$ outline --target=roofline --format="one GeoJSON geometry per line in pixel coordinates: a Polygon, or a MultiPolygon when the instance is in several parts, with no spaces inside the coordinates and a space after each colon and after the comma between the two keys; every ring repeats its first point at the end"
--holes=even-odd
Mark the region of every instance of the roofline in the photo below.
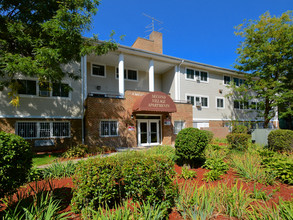
{"type": "Polygon", "coordinates": [[[245,74],[245,73],[238,71],[230,69],[220,67],[202,63],[193,61],[171,56],[153,52],[145,50],[122,45],[118,45],[118,51],[125,52],[129,52],[132,54],[138,55],[137,53],[141,54],[141,53],[146,55],[150,57],[151,58],[155,58],[159,60],[163,60],[168,61],[174,63],[174,61],[178,64],[180,64],[183,60],[185,65],[186,64],[194,65],[200,67],[204,67],[204,68],[220,70],[220,71],[227,72],[231,74],[245,74]]]}

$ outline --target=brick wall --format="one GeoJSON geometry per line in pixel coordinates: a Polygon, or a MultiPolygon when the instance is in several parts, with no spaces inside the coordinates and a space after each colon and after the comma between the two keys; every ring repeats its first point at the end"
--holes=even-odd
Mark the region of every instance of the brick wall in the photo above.
{"type": "Polygon", "coordinates": [[[146,112],[133,113],[132,110],[134,103],[149,92],[133,91],[125,91],[125,99],[106,98],[88,97],[86,101],[86,115],[85,119],[86,131],[85,138],[86,136],[86,143],[90,146],[101,146],[126,147],[137,147],[137,131],[136,114],[152,114],[161,115],[162,144],[173,145],[175,140],[176,135],[174,135],[173,128],[174,120],[182,120],[186,122],[186,127],[192,127],[192,104],[176,104],[177,111],[176,113],[146,112]],[[119,136],[115,137],[100,137],[100,121],[104,119],[114,119],[119,121],[119,136]],[[168,116],[171,120],[171,125],[164,125],[164,120],[168,116]],[[128,130],[128,126],[134,126],[135,130],[128,130]]]}
{"type": "Polygon", "coordinates": [[[69,121],[71,126],[71,138],[47,138],[47,139],[51,139],[54,140],[55,145],[53,146],[39,147],[35,147],[34,144],[35,140],[45,140],[46,138],[38,139],[26,139],[31,145],[32,146],[34,151],[49,151],[60,150],[64,150],[73,145],[80,144],[82,141],[82,121],[79,119],[73,119],[69,120],[65,119],[64,120],[54,119],[34,119],[12,118],[1,118],[0,121],[0,131],[3,131],[9,133],[14,133],[15,135],[15,128],[16,122],[27,121],[37,122],[48,121],[55,121],[60,122],[65,121],[69,121]]]}
{"type": "Polygon", "coordinates": [[[138,37],[136,41],[133,43],[132,47],[139,49],[141,49],[158,53],[162,54],[163,52],[162,45],[163,47],[162,37],[162,33],[154,31],[150,34],[149,39],[147,39],[138,37]]]}

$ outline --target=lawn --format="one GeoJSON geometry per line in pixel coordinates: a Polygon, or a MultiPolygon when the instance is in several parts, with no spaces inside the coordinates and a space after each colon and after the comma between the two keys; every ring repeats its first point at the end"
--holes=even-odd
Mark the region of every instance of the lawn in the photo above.
{"type": "Polygon", "coordinates": [[[33,167],[42,166],[40,165],[50,164],[57,159],[63,154],[61,153],[55,153],[47,154],[49,153],[45,153],[43,154],[35,154],[33,157],[33,167]]]}

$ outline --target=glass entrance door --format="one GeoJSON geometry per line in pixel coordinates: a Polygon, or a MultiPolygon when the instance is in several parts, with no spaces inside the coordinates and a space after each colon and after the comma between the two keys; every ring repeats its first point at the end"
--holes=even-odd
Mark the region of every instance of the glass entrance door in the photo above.
{"type": "Polygon", "coordinates": [[[154,120],[138,120],[138,145],[141,146],[152,145],[156,145],[160,144],[159,125],[159,120],[156,120],[152,119],[154,120]]]}

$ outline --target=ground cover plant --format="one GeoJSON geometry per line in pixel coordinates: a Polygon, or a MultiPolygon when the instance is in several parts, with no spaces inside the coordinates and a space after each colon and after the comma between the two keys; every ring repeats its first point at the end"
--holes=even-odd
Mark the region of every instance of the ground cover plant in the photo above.
{"type": "MultiPolygon", "coordinates": [[[[38,181],[32,182],[20,188],[17,195],[5,198],[8,203],[0,205],[0,218],[4,216],[13,216],[9,219],[17,219],[16,215],[22,216],[28,210],[32,213],[42,210],[46,213],[52,213],[56,220],[68,217],[75,219],[199,219],[226,219],[230,218],[237,219],[292,219],[292,202],[293,188],[284,183],[280,183],[278,177],[273,185],[264,184],[248,178],[241,177],[231,161],[236,157],[244,159],[255,154],[257,159],[252,163],[262,172],[266,173],[268,168],[261,162],[273,152],[253,145],[245,151],[231,150],[226,144],[222,142],[210,144],[203,153],[208,164],[206,168],[202,167],[189,169],[174,164],[175,148],[168,146],[158,146],[145,151],[135,152],[125,152],[108,158],[103,162],[94,159],[91,163],[100,165],[92,167],[88,165],[81,165],[87,161],[72,166],[80,167],[86,173],[96,173],[100,175],[94,175],[94,179],[86,182],[79,192],[71,177],[64,177],[61,173],[70,173],[65,170],[71,170],[71,165],[65,166],[58,163],[49,168],[54,175],[42,176],[38,181]],[[208,181],[204,180],[205,176],[216,168],[218,163],[224,168],[225,173],[221,175],[221,179],[208,181]],[[31,204],[37,204],[34,195],[38,195],[38,201],[41,201],[41,192],[43,192],[43,204],[48,204],[32,208],[31,204]],[[123,163],[127,164],[123,175],[128,175],[128,189],[125,188],[124,178],[119,178],[123,173],[123,163]],[[178,183],[178,191],[172,187],[168,188],[168,181],[176,186],[178,183]],[[196,178],[188,178],[189,173],[196,173],[196,178]],[[101,202],[114,197],[111,203],[101,202]],[[114,185],[112,180],[115,175],[118,182],[114,185]],[[159,187],[155,184],[165,184],[165,187],[159,187]],[[74,193],[80,194],[76,201],[74,193]],[[108,191],[102,189],[103,185],[107,186],[108,191]],[[81,202],[85,202],[90,205],[80,205],[81,202]],[[95,202],[91,202],[90,196],[93,197],[95,202]],[[165,175],[166,172],[171,172],[171,175],[165,175]],[[174,175],[171,182],[169,176],[174,175]],[[67,216],[59,216],[65,212],[67,216]],[[149,159],[155,157],[155,162],[149,159]],[[79,204],[78,210],[74,207],[79,204]],[[155,187],[161,190],[155,191],[155,187]],[[48,192],[48,199],[45,198],[48,192]],[[218,158],[216,160],[210,158],[218,158]]],[[[273,153],[290,159],[289,154],[273,153]]],[[[83,178],[80,184],[90,178],[83,178]]],[[[43,168],[34,173],[43,172],[43,168]]],[[[77,174],[77,169],[71,172],[77,174]]]]}
{"type": "Polygon", "coordinates": [[[33,156],[32,163],[33,161],[33,166],[35,167],[43,165],[52,163],[53,162],[54,162],[61,157],[62,153],[45,153],[43,154],[34,154],[33,156]]]}

